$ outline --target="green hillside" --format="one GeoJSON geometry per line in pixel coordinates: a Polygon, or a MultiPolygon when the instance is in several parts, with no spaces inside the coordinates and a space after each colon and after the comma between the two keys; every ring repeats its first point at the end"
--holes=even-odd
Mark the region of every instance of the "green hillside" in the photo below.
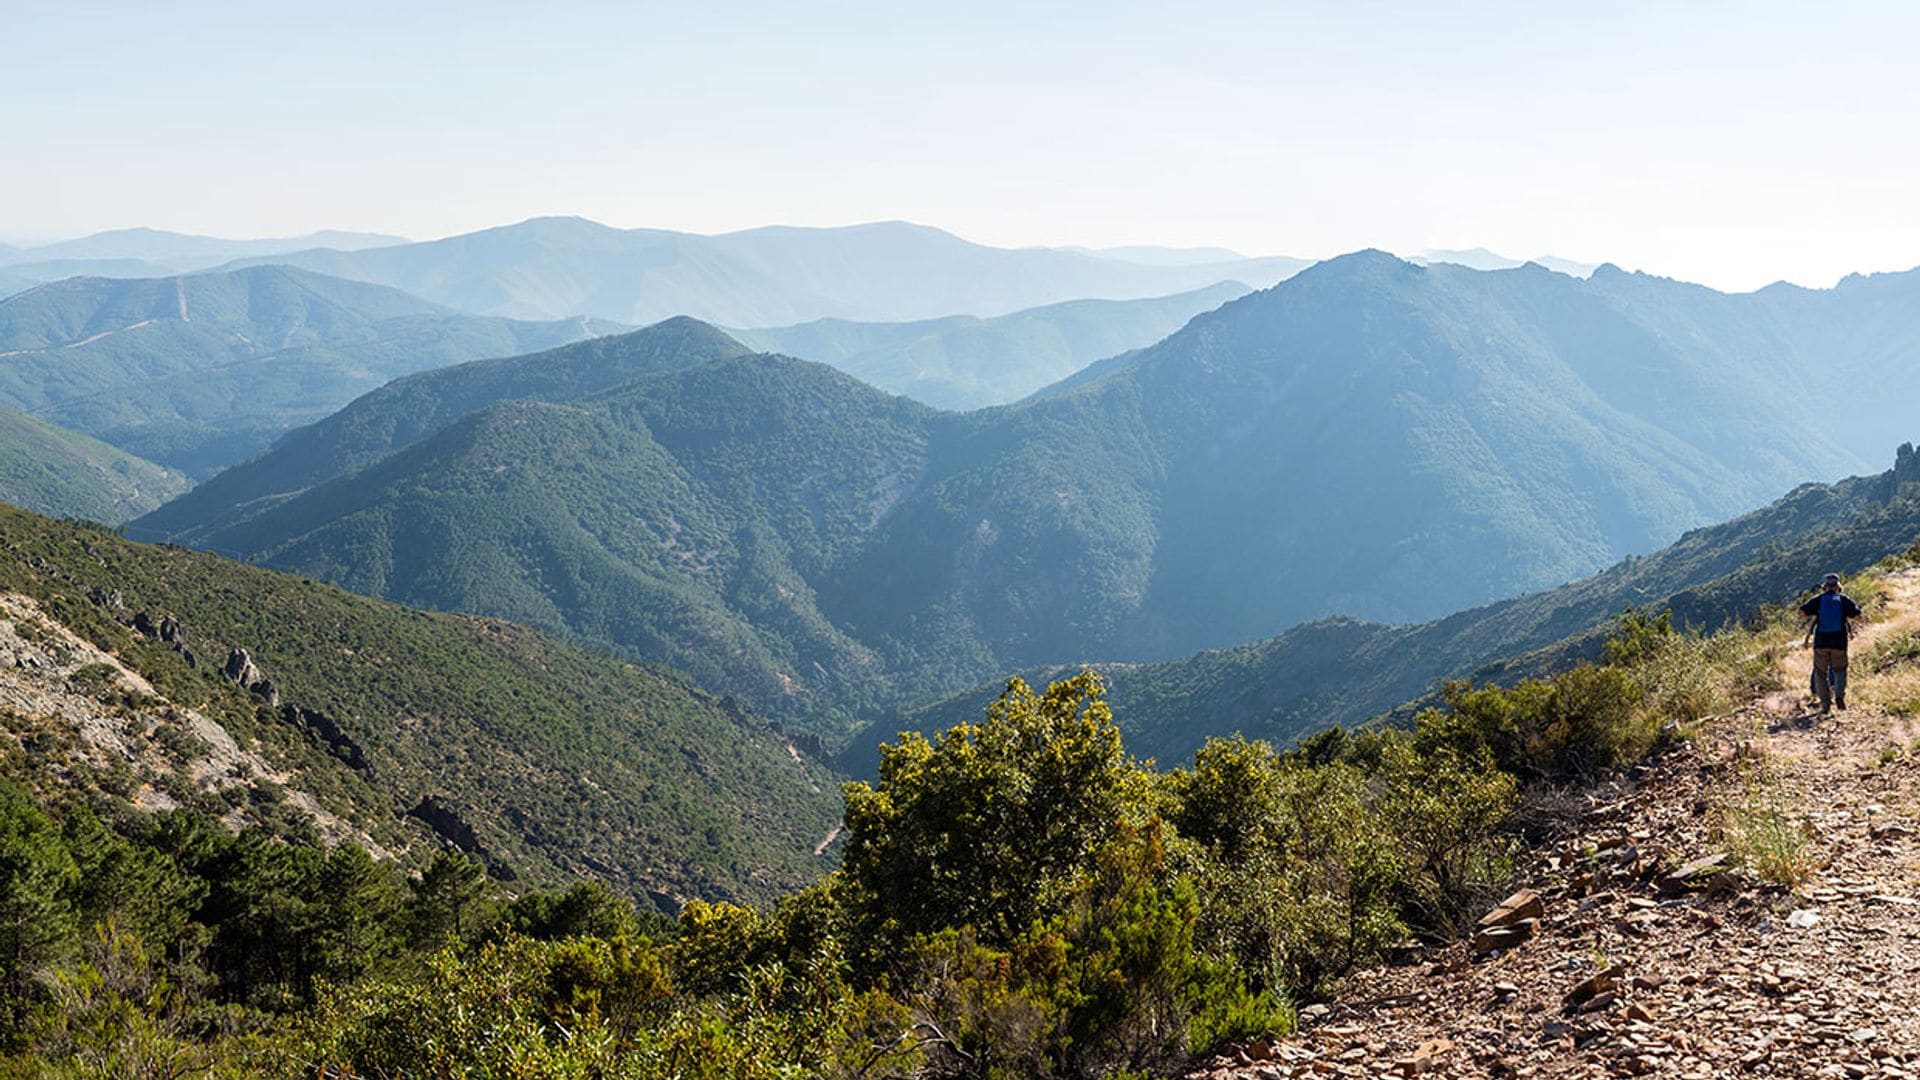
{"type": "Polygon", "coordinates": [[[534,355],[478,361],[403,377],[367,394],[322,421],[289,433],[265,455],[227,470],[129,528],[136,539],[167,539],[203,545],[229,528],[306,489],[348,475],[430,435],[477,410],[505,401],[569,402],[614,388],[647,374],[748,354],[746,348],[710,326],[690,319],[675,319],[629,334],[592,339],[534,355]]]}
{"type": "Polygon", "coordinates": [[[779,328],[729,332],[755,349],[826,363],[875,386],[939,408],[962,410],[1011,403],[1100,359],[1147,346],[1167,336],[1195,316],[1251,291],[1234,281],[1174,296],[1132,301],[1078,300],[987,319],[965,316],[905,323],[863,323],[832,319],[779,328]]]}
{"type": "Polygon", "coordinates": [[[190,485],[184,476],[83,435],[52,426],[11,408],[0,407],[0,501],[54,517],[77,517],[114,525],[149,511],[185,492],[190,485]]]}
{"type": "MultiPolygon", "coordinates": [[[[59,729],[76,721],[55,703],[40,714],[10,696],[0,762],[37,785],[74,784],[127,799],[155,788],[174,800],[224,814],[227,798],[282,806],[275,820],[302,820],[313,806],[339,819],[341,827],[418,862],[445,840],[486,861],[498,877],[537,883],[593,876],[635,897],[768,897],[818,873],[812,851],[839,815],[830,774],[803,759],[778,732],[734,703],[695,690],[676,675],[576,650],[514,623],[420,612],[205,554],[129,543],[104,530],[0,508],[0,596],[23,596],[50,622],[119,658],[151,683],[151,693],[116,698],[99,723],[130,724],[128,739],[182,743],[163,729],[196,712],[213,719],[244,751],[260,754],[280,779],[232,788],[203,777],[130,773],[117,754],[88,767],[74,749],[93,735],[59,729]],[[243,648],[274,693],[247,693],[220,676],[223,661],[243,648]],[[190,656],[167,643],[166,617],[190,656]]],[[[26,624],[23,641],[47,641],[52,631],[26,624]]],[[[34,623],[9,607],[0,623],[34,623]]]]}
{"type": "MultiPolygon", "coordinates": [[[[1131,746],[1168,763],[1185,761],[1206,738],[1236,731],[1281,745],[1334,724],[1352,726],[1426,696],[1445,678],[1512,681],[1597,657],[1599,642],[1626,608],[1673,612],[1676,627],[1713,631],[1761,607],[1797,596],[1827,572],[1853,573],[1920,542],[1920,455],[1905,444],[1893,471],[1827,485],[1807,484],[1762,509],[1725,523],[1694,530],[1662,551],[1629,559],[1580,582],[1415,625],[1395,627],[1343,618],[1309,622],[1272,639],[1155,664],[1092,663],[1105,677],[1131,746]]],[[[901,718],[884,720],[853,741],[838,763],[855,776],[872,772],[879,744],[903,729],[930,731],[972,719],[998,688],[981,686],[901,718]]],[[[1036,683],[1064,677],[1080,669],[1077,663],[1021,672],[1036,683]]]]}
{"type": "MultiPolygon", "coordinates": [[[[1754,507],[1805,480],[1845,474],[1856,460],[1834,431],[1802,428],[1801,346],[1773,319],[1764,339],[1705,342],[1726,297],[1699,297],[1698,332],[1687,332],[1673,284],[1602,270],[1590,283],[1532,267],[1490,274],[1363,253],[1323,263],[1276,288],[1234,301],[1072,386],[1014,406],[948,415],[890,397],[816,364],[744,354],[689,319],[607,342],[436,372],[372,396],[129,528],[416,603],[514,617],[688,669],[706,684],[838,740],[865,722],[1026,666],[1090,660],[1155,661],[1266,638],[1332,614],[1403,624],[1562,584],[1754,507]]],[[[1853,404],[1860,422],[1894,424],[1902,406],[1877,398],[1853,404]]]]}
{"type": "Polygon", "coordinates": [[[836,735],[854,722],[853,709],[887,700],[887,673],[873,653],[822,614],[813,584],[846,560],[865,529],[911,486],[926,456],[928,410],[826,369],[770,357],[744,356],[651,376],[601,396],[569,404],[509,402],[482,409],[359,472],[321,485],[232,528],[194,537],[194,542],[380,596],[441,609],[480,611],[586,637],[683,668],[700,680],[836,735]]]}
{"type": "Polygon", "coordinates": [[[1267,286],[1298,272],[1308,261],[1288,258],[1239,258],[1193,265],[1152,265],[1065,249],[1004,249],[975,244],[937,229],[895,221],[830,228],[767,227],[711,236],[656,229],[617,229],[579,218],[551,217],[431,241],[349,252],[318,250],[243,260],[233,265],[281,263],[332,276],[387,285],[461,310],[516,318],[555,319],[580,314],[641,325],[683,314],[725,326],[780,326],[825,318],[891,322],[961,315],[992,316],[1084,298],[1137,299],[1166,296],[1230,281],[1267,286]]]}
{"type": "Polygon", "coordinates": [[[392,290],[274,266],[241,271],[126,281],[86,278],[61,281],[0,301],[0,401],[200,478],[254,454],[287,429],[316,420],[398,375],[486,356],[524,353],[615,329],[583,319],[531,324],[459,314],[392,290]]]}

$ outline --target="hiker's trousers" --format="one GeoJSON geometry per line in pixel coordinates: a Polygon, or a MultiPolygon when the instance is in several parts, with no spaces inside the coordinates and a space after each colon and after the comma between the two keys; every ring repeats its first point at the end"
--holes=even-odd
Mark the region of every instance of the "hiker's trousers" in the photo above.
{"type": "Polygon", "coordinates": [[[1847,649],[1815,648],[1814,652],[1812,681],[1815,694],[1824,703],[1837,696],[1844,698],[1848,660],[1847,649]]]}

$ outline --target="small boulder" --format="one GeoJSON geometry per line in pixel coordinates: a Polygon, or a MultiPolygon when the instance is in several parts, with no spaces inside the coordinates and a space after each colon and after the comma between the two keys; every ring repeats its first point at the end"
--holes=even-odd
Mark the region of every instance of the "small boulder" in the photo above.
{"type": "Polygon", "coordinates": [[[1589,1002],[1617,992],[1625,968],[1615,965],[1595,973],[1574,986],[1564,997],[1563,1004],[1569,1012],[1576,1011],[1589,1002]]]}
{"type": "Polygon", "coordinates": [[[1702,887],[1725,873],[1726,854],[1721,853],[1694,860],[1659,878],[1655,884],[1657,891],[1663,896],[1677,896],[1702,887]]]}
{"type": "Polygon", "coordinates": [[[1538,893],[1530,889],[1521,889],[1508,897],[1481,918],[1477,924],[1481,929],[1509,926],[1528,920],[1542,920],[1545,915],[1544,901],[1538,893]]]}
{"type": "Polygon", "coordinates": [[[1526,919],[1509,925],[1489,927],[1477,930],[1470,941],[1470,949],[1475,956],[1485,956],[1497,950],[1510,950],[1531,939],[1537,934],[1540,924],[1539,919],[1526,919]]]}

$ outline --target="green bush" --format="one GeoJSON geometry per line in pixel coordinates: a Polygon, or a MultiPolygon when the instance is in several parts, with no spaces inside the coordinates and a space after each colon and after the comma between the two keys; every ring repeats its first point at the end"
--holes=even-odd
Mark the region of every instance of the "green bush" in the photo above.
{"type": "Polygon", "coordinates": [[[1660,725],[1642,712],[1646,692],[1630,674],[1619,668],[1583,664],[1551,678],[1526,680],[1510,688],[1476,687],[1466,682],[1446,682],[1442,691],[1445,708],[1424,710],[1415,720],[1416,747],[1422,754],[1452,753],[1470,761],[1485,755],[1493,766],[1535,783],[1585,779],[1639,759],[1655,742],[1660,725]]]}
{"type": "Polygon", "coordinates": [[[1200,938],[1213,953],[1230,958],[1260,986],[1313,997],[1328,995],[1338,979],[1406,933],[1398,910],[1399,884],[1407,865],[1382,816],[1380,792],[1356,766],[1338,760],[1315,765],[1307,754],[1277,755],[1267,744],[1236,738],[1210,740],[1196,756],[1194,767],[1169,774],[1170,817],[1180,833],[1204,848],[1195,876],[1203,899],[1200,938]]]}
{"type": "MultiPolygon", "coordinates": [[[[0,1033],[24,1075],[138,1072],[146,1066],[219,1075],[654,1078],[1081,1077],[1178,1073],[1225,1043],[1288,1031],[1296,1001],[1322,997],[1411,931],[1441,940],[1460,933],[1511,880],[1517,842],[1512,813],[1523,785],[1559,785],[1629,763],[1651,746],[1662,717],[1698,713],[1731,646],[1674,633],[1666,619],[1629,616],[1605,667],[1585,666],[1504,689],[1451,683],[1409,731],[1329,732],[1288,753],[1242,738],[1209,740],[1187,768],[1154,774],[1129,758],[1091,672],[1035,692],[1015,680],[978,723],[886,747],[877,784],[847,784],[844,865],[770,907],[690,900],[674,921],[646,915],[598,881],[506,898],[478,860],[442,850],[411,880],[352,843],[327,848],[307,829],[228,831],[218,819],[188,811],[104,820],[82,805],[46,810],[25,793],[0,785],[0,975],[8,992],[0,1033]]],[[[1786,848],[1781,814],[1727,814],[1726,840],[1757,866],[1786,848]]]]}
{"type": "Polygon", "coordinates": [[[1511,879],[1513,840],[1503,828],[1515,805],[1518,785],[1514,777],[1493,767],[1485,751],[1464,753],[1445,747],[1422,753],[1403,741],[1387,748],[1381,775],[1388,791],[1383,812],[1385,825],[1399,841],[1412,868],[1401,884],[1407,891],[1403,906],[1428,934],[1447,938],[1463,932],[1495,893],[1504,889],[1511,879]]]}
{"type": "Polygon", "coordinates": [[[985,723],[956,725],[932,742],[912,733],[883,748],[878,787],[855,782],[845,786],[847,843],[843,864],[857,926],[875,942],[896,941],[950,927],[972,926],[988,944],[1005,946],[1037,920],[1056,914],[1069,896],[1074,874],[1124,814],[1131,794],[1145,787],[1144,777],[1126,757],[1096,674],[1089,671],[1035,694],[1016,678],[989,709],[985,723]]]}
{"type": "Polygon", "coordinates": [[[908,951],[912,963],[900,981],[931,1065],[936,1071],[991,1078],[1105,1076],[1150,1071],[1162,1074],[1228,1039],[1266,1036],[1290,1029],[1293,1015],[1281,997],[1250,990],[1239,970],[1201,949],[1195,935],[1201,916],[1199,895],[1186,877],[1169,872],[1164,824],[1151,820],[1141,827],[1122,826],[1095,857],[1061,913],[1037,923],[1003,949],[986,944],[969,928],[950,928],[918,940],[908,951]]]}

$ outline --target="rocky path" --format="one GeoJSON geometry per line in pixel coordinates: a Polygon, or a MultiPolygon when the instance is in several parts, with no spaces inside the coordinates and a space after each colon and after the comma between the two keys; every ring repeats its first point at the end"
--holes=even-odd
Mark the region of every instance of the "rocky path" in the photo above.
{"type": "Polygon", "coordinates": [[[1706,725],[1698,736],[1608,788],[1589,793],[1585,817],[1563,840],[1536,854],[1529,890],[1501,920],[1515,927],[1482,936],[1479,956],[1468,942],[1432,951],[1412,963],[1358,973],[1335,1004],[1307,1009],[1298,1036],[1235,1051],[1194,1075],[1230,1080],[1317,1076],[1562,1077],[1637,1076],[1920,1077],[1920,717],[1912,716],[1910,689],[1920,687],[1920,659],[1874,674],[1859,662],[1877,643],[1920,628],[1920,571],[1893,577],[1885,602],[1854,646],[1853,710],[1822,717],[1805,711],[1806,653],[1783,657],[1784,690],[1706,725]],[[1758,837],[1756,850],[1796,869],[1797,887],[1776,884],[1728,859],[1728,828],[1758,837]]]}

